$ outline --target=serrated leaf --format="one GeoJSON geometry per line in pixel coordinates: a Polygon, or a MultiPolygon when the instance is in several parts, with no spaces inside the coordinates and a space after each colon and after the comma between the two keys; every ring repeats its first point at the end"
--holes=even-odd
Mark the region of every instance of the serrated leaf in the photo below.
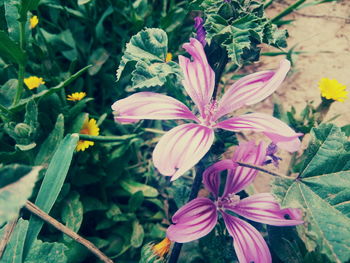
{"type": "Polygon", "coordinates": [[[350,258],[349,241],[350,237],[350,144],[345,136],[338,127],[332,124],[325,124],[311,130],[312,140],[304,155],[304,159],[300,174],[296,180],[284,180],[277,177],[273,183],[273,193],[280,201],[284,207],[299,207],[304,209],[306,225],[297,227],[299,234],[304,241],[308,250],[311,251],[316,249],[327,256],[333,262],[347,262],[350,258]]]}
{"type": "MultiPolygon", "coordinates": [[[[79,138],[78,134],[68,134],[62,141],[58,147],[52,159],[46,172],[41,186],[36,199],[35,204],[46,213],[49,213],[56,200],[63,185],[65,179],[68,172],[69,168],[73,155],[75,149],[79,138]]],[[[38,235],[43,224],[43,221],[37,217],[31,216],[29,223],[29,228],[27,234],[24,250],[24,254],[27,255],[29,251],[31,246],[38,235]]]]}
{"type": "Polygon", "coordinates": [[[33,167],[22,165],[14,164],[0,168],[0,225],[2,225],[6,222],[15,218],[18,214],[20,209],[24,206],[26,201],[31,195],[41,167],[33,167]]]}
{"type": "Polygon", "coordinates": [[[174,62],[166,63],[165,60],[167,53],[168,39],[167,35],[163,30],[154,28],[148,28],[141,31],[131,38],[130,42],[126,45],[126,49],[117,71],[117,80],[119,80],[127,64],[132,63],[136,63],[132,70],[132,89],[135,89],[147,87],[161,86],[166,82],[166,77],[172,74],[180,76],[181,72],[178,64],[174,62]]]}
{"type": "MultiPolygon", "coordinates": [[[[62,220],[68,228],[75,232],[78,232],[80,228],[83,218],[83,206],[80,200],[80,196],[77,192],[73,192],[62,202],[65,204],[62,210],[61,214],[62,220]]],[[[63,237],[66,242],[70,242],[73,240],[65,235],[63,237]]]]}
{"type": "MultiPolygon", "coordinates": [[[[3,255],[0,260],[0,262],[7,263],[22,263],[22,255],[25,236],[23,233],[27,233],[26,232],[28,228],[28,221],[24,220],[21,217],[16,224],[16,225],[10,237],[10,239],[7,245],[3,255]]],[[[0,231],[0,241],[3,237],[3,229],[1,230],[0,231]]]]}
{"type": "Polygon", "coordinates": [[[37,263],[41,262],[60,263],[65,263],[67,262],[67,258],[64,252],[68,249],[67,248],[64,244],[56,242],[51,243],[47,242],[43,242],[39,240],[35,240],[35,241],[29,253],[24,262],[25,263],[37,263]]]}
{"type": "Polygon", "coordinates": [[[158,191],[154,188],[150,186],[134,181],[130,179],[127,179],[120,181],[120,184],[123,189],[132,194],[134,194],[139,191],[141,191],[145,197],[154,197],[158,196],[158,191]]]}

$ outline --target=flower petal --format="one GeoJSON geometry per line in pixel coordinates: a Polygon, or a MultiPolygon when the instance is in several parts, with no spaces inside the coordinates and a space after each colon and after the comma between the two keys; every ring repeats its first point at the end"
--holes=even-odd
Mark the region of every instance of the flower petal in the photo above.
{"type": "Polygon", "coordinates": [[[205,170],[203,174],[203,183],[208,190],[217,198],[219,193],[220,181],[220,172],[226,170],[232,169],[236,166],[232,160],[222,160],[212,165],[205,170]]]}
{"type": "Polygon", "coordinates": [[[245,105],[249,105],[254,104],[264,99],[273,93],[281,84],[285,78],[290,68],[290,62],[287,60],[282,60],[280,63],[280,67],[275,71],[263,71],[254,73],[246,76],[240,79],[236,82],[226,91],[221,99],[218,104],[218,108],[216,113],[214,117],[214,121],[228,113],[229,113],[245,105]]]}
{"type": "Polygon", "coordinates": [[[115,117],[115,121],[126,123],[135,122],[141,119],[187,119],[198,120],[195,116],[184,104],[177,100],[171,97],[161,94],[150,92],[140,92],[132,95],[124,99],[119,100],[115,102],[112,106],[114,113],[115,117]]]}
{"type": "Polygon", "coordinates": [[[261,113],[251,113],[231,118],[221,122],[215,125],[215,127],[237,132],[240,131],[247,131],[262,132],[281,148],[291,152],[294,152],[298,150],[301,144],[300,140],[297,138],[303,134],[301,133],[295,133],[288,125],[281,121],[269,115],[261,113]]]}
{"type": "Polygon", "coordinates": [[[237,204],[233,206],[225,205],[225,208],[234,212],[242,216],[254,221],[271,225],[280,226],[291,226],[298,225],[303,223],[302,219],[302,214],[300,210],[293,208],[281,209],[279,205],[274,198],[271,193],[262,193],[253,195],[242,200],[237,204]]]}
{"type": "MultiPolygon", "coordinates": [[[[258,173],[255,169],[239,166],[234,169],[230,169],[228,172],[224,191],[223,196],[226,196],[233,193],[237,193],[247,187],[255,178],[258,173]]],[[[266,158],[266,147],[262,141],[257,147],[254,142],[251,141],[246,143],[241,143],[236,149],[233,156],[232,161],[234,163],[237,161],[239,161],[255,165],[262,165],[266,158]]]]}
{"type": "Polygon", "coordinates": [[[183,56],[179,56],[179,64],[182,69],[184,75],[184,79],[182,82],[186,91],[197,106],[202,117],[205,117],[205,109],[206,105],[210,102],[213,93],[215,82],[215,75],[213,71],[208,63],[204,49],[201,43],[197,39],[191,38],[189,43],[185,43],[182,47],[193,57],[193,61],[190,61],[190,59],[183,56]]]}
{"type": "Polygon", "coordinates": [[[209,199],[205,198],[196,198],[185,205],[178,210],[173,217],[172,220],[174,224],[169,227],[167,231],[167,237],[172,241],[183,243],[192,241],[200,238],[208,234],[215,226],[217,222],[217,212],[215,204],[209,199]]]}
{"type": "Polygon", "coordinates": [[[259,263],[268,263],[272,262],[271,254],[267,245],[265,241],[259,232],[252,226],[246,222],[240,219],[230,215],[224,212],[222,212],[226,227],[229,233],[233,237],[234,243],[233,241],[234,246],[238,259],[239,263],[252,263],[250,262],[259,263]]]}
{"type": "Polygon", "coordinates": [[[163,136],[155,147],[153,154],[153,159],[154,165],[160,173],[166,176],[172,176],[171,180],[175,180],[200,161],[203,156],[207,153],[214,141],[214,133],[212,129],[201,125],[191,123],[189,124],[183,124],[172,129],[163,136]]]}

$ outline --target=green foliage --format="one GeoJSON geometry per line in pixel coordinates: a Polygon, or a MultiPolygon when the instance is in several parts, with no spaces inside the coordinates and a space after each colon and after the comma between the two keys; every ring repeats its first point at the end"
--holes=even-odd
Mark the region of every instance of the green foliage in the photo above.
{"type": "Polygon", "coordinates": [[[173,74],[181,77],[180,69],[177,63],[171,61],[167,62],[165,61],[168,50],[168,38],[166,32],[160,29],[152,28],[148,28],[140,32],[131,38],[130,42],[126,46],[126,48],[120,64],[117,71],[117,81],[121,78],[122,74],[128,63],[136,64],[135,65],[132,70],[132,85],[130,91],[141,88],[146,88],[165,85],[168,76],[173,74]]]}
{"type": "Polygon", "coordinates": [[[30,252],[26,258],[24,262],[25,263],[51,262],[54,263],[65,263],[67,262],[67,258],[64,252],[68,249],[67,248],[64,244],[56,242],[52,243],[47,242],[43,242],[39,240],[35,240],[35,241],[30,252]]]}
{"type": "Polygon", "coordinates": [[[278,30],[264,14],[264,8],[262,3],[258,1],[249,1],[233,0],[228,2],[219,0],[203,0],[201,1],[191,1],[200,3],[200,7],[205,16],[205,22],[204,26],[207,33],[206,38],[210,45],[213,40],[223,46],[227,51],[229,57],[234,64],[241,66],[245,62],[258,60],[260,52],[259,44],[264,43],[277,47],[287,47],[286,41],[287,33],[285,30],[278,30]]]}
{"type": "Polygon", "coordinates": [[[33,188],[37,179],[41,167],[32,167],[21,165],[14,164],[2,167],[0,167],[0,225],[2,225],[6,222],[15,218],[18,214],[20,209],[24,206],[27,199],[31,196],[33,188]]]}
{"type": "Polygon", "coordinates": [[[26,57],[25,53],[21,50],[17,43],[10,39],[8,35],[4,32],[0,30],[0,56],[5,59],[8,59],[13,62],[17,64],[22,64],[26,61],[26,57]]]}
{"type": "Polygon", "coordinates": [[[348,248],[348,241],[350,238],[350,232],[347,226],[350,224],[349,211],[349,207],[350,193],[349,189],[350,183],[350,145],[345,136],[337,126],[329,124],[324,124],[317,128],[311,130],[312,140],[303,157],[300,173],[295,180],[288,180],[276,178],[273,184],[273,192],[284,207],[298,207],[303,208],[305,225],[297,228],[300,236],[303,240],[308,250],[312,251],[316,249],[327,256],[333,262],[347,262],[350,258],[350,254],[348,248]]]}

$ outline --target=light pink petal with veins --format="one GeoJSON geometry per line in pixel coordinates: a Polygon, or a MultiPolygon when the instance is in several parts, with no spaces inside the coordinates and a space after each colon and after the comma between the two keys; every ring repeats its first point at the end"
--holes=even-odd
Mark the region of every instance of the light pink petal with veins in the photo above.
{"type": "Polygon", "coordinates": [[[178,210],[172,218],[173,225],[170,226],[167,231],[167,237],[172,241],[183,243],[192,241],[200,238],[210,233],[215,226],[217,222],[217,212],[215,204],[209,199],[205,198],[196,198],[185,205],[178,210]]]}
{"type": "Polygon", "coordinates": [[[153,163],[160,173],[166,176],[172,176],[171,180],[175,180],[182,175],[200,161],[205,154],[207,153],[214,141],[214,133],[212,129],[198,124],[188,123],[190,124],[184,124],[176,127],[167,132],[160,140],[153,151],[153,163]]]}
{"type": "Polygon", "coordinates": [[[259,193],[261,194],[256,194],[241,200],[239,203],[233,206],[228,205],[223,207],[242,216],[254,221],[271,225],[280,226],[291,226],[298,225],[303,223],[302,218],[302,214],[299,209],[291,208],[281,209],[281,207],[270,193],[259,193]]]}
{"type": "Polygon", "coordinates": [[[261,235],[254,227],[240,219],[226,213],[222,212],[226,227],[229,233],[233,238],[234,249],[235,249],[238,259],[240,263],[252,263],[250,262],[259,263],[271,263],[272,261],[271,255],[268,247],[265,241],[261,235]]]}
{"type": "Polygon", "coordinates": [[[297,133],[286,124],[283,122],[269,115],[261,113],[250,113],[225,120],[215,125],[216,128],[220,128],[236,132],[245,131],[263,132],[266,136],[270,138],[277,146],[290,152],[296,152],[300,147],[301,143],[298,137],[302,135],[302,133],[297,133]]]}
{"type": "Polygon", "coordinates": [[[178,119],[191,119],[196,121],[197,117],[181,102],[171,97],[161,94],[150,92],[140,92],[132,95],[124,99],[119,100],[115,102],[112,106],[114,113],[115,117],[115,121],[125,123],[136,122],[142,119],[155,119],[159,120],[178,119]]]}
{"type": "Polygon", "coordinates": [[[281,84],[285,78],[290,68],[290,62],[287,60],[282,60],[280,63],[280,67],[275,71],[263,71],[254,73],[246,76],[240,79],[236,82],[225,92],[223,96],[218,103],[218,108],[216,113],[213,119],[216,120],[221,117],[245,105],[251,105],[261,101],[273,93],[281,84]]]}
{"type": "Polygon", "coordinates": [[[208,63],[204,49],[201,43],[197,39],[191,38],[189,43],[184,43],[183,48],[193,57],[193,61],[183,56],[179,56],[179,64],[182,69],[184,77],[182,83],[186,91],[191,98],[197,106],[202,117],[205,117],[205,108],[211,100],[214,88],[215,82],[215,75],[213,71],[208,63]]]}

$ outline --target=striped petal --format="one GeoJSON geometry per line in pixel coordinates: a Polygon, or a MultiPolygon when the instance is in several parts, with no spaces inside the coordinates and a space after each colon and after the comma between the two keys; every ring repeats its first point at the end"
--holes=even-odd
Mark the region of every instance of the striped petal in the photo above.
{"type": "MultiPolygon", "coordinates": [[[[229,194],[236,193],[246,188],[255,178],[258,173],[255,169],[239,166],[234,169],[227,170],[228,172],[224,191],[223,196],[228,196],[229,194]]],[[[246,143],[241,143],[236,149],[233,156],[232,161],[234,163],[237,161],[239,161],[255,165],[262,165],[266,158],[266,147],[262,141],[257,147],[254,142],[251,141],[246,143]]]]}
{"type": "Polygon", "coordinates": [[[232,169],[236,166],[232,160],[222,160],[212,165],[205,170],[203,174],[203,183],[208,190],[217,198],[219,193],[220,181],[220,172],[227,170],[232,169]]]}
{"type": "Polygon", "coordinates": [[[280,63],[280,67],[275,71],[263,71],[251,74],[244,77],[240,79],[231,86],[225,93],[219,102],[217,111],[214,117],[214,121],[223,116],[245,105],[251,105],[261,101],[273,93],[281,84],[285,78],[290,68],[290,62],[287,60],[282,60],[280,63]]]}
{"type": "Polygon", "coordinates": [[[301,143],[298,137],[302,135],[302,133],[295,133],[288,125],[281,121],[269,115],[261,113],[251,113],[231,118],[221,122],[215,125],[216,128],[220,128],[236,132],[243,131],[247,131],[262,132],[274,142],[279,147],[288,151],[293,152],[297,151],[300,147],[301,143]]]}
{"type": "Polygon", "coordinates": [[[205,118],[205,108],[211,100],[214,88],[215,82],[215,75],[213,71],[208,63],[204,49],[201,43],[197,39],[191,38],[189,43],[184,43],[183,48],[193,57],[193,61],[183,56],[179,56],[179,64],[182,69],[184,75],[184,79],[182,83],[186,91],[191,98],[197,106],[202,117],[205,118]]]}
{"type": "Polygon", "coordinates": [[[256,194],[242,200],[234,206],[225,206],[225,208],[234,212],[242,216],[254,221],[271,225],[280,226],[291,226],[298,225],[303,223],[302,218],[302,214],[300,210],[293,208],[281,209],[279,205],[274,198],[270,193],[259,193],[261,194],[256,194]]]}
{"type": "Polygon", "coordinates": [[[132,95],[124,99],[119,100],[115,102],[112,106],[113,112],[115,116],[115,121],[126,123],[136,122],[142,119],[159,119],[163,120],[172,119],[187,119],[198,120],[195,116],[184,104],[177,100],[171,97],[161,94],[150,92],[140,92],[132,95]]]}
{"type": "Polygon", "coordinates": [[[234,249],[235,249],[238,259],[239,263],[252,263],[250,262],[259,263],[271,263],[272,261],[271,255],[268,247],[265,241],[259,232],[252,226],[246,222],[240,219],[226,213],[222,211],[222,215],[225,222],[226,227],[229,233],[233,238],[234,249]]]}
{"type": "Polygon", "coordinates": [[[200,238],[210,233],[215,226],[217,222],[217,212],[215,204],[209,199],[205,198],[196,198],[185,205],[178,210],[172,218],[173,225],[170,226],[167,231],[167,237],[172,241],[183,243],[192,241],[200,238]]]}
{"type": "Polygon", "coordinates": [[[214,141],[214,133],[212,129],[201,125],[191,123],[189,124],[183,124],[172,129],[163,136],[155,147],[153,154],[153,163],[160,173],[166,176],[172,176],[171,181],[175,180],[199,162],[203,156],[207,153],[214,141]]]}

